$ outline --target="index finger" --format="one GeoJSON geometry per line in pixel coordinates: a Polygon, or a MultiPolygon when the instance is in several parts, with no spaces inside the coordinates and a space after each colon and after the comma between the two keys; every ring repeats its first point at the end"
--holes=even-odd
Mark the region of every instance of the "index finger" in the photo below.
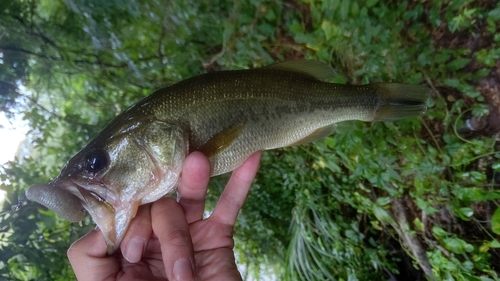
{"type": "Polygon", "coordinates": [[[234,225],[239,212],[245,200],[259,166],[261,152],[259,151],[251,155],[241,166],[234,170],[212,214],[211,218],[217,220],[221,223],[230,225],[234,225]]]}

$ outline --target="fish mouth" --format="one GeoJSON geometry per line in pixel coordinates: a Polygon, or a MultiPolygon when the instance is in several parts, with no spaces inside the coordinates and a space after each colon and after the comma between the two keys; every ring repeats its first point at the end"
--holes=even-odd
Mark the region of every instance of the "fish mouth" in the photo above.
{"type": "Polygon", "coordinates": [[[69,180],[59,183],[65,190],[80,199],[82,205],[92,217],[97,226],[101,231],[104,237],[107,247],[107,253],[112,254],[119,246],[132,219],[136,214],[139,204],[133,201],[127,202],[123,202],[108,188],[103,184],[94,185],[90,184],[85,186],[73,180],[69,180]]]}

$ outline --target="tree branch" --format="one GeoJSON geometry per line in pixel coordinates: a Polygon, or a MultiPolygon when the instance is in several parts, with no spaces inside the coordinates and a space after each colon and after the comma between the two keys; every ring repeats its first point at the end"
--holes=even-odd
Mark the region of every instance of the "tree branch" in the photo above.
{"type": "Polygon", "coordinates": [[[393,226],[405,244],[411,252],[426,276],[431,280],[436,280],[432,272],[432,269],[426,256],[426,252],[421,242],[418,238],[413,235],[409,233],[410,225],[408,221],[407,214],[402,198],[397,198],[392,201],[392,210],[397,222],[397,227],[393,226]]]}

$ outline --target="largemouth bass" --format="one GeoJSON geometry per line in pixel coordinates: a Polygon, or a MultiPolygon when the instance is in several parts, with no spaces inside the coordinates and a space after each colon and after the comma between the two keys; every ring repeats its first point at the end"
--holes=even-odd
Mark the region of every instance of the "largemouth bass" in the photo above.
{"type": "Polygon", "coordinates": [[[326,137],[334,131],[335,123],[347,120],[378,121],[387,121],[416,116],[425,111],[425,103],[430,91],[424,86],[403,84],[379,83],[358,86],[328,83],[321,81],[334,75],[333,68],[317,61],[300,60],[279,63],[251,70],[225,71],[209,73],[187,79],[171,86],[157,91],[121,113],[76,155],[70,159],[57,178],[48,184],[35,184],[26,191],[27,198],[40,203],[53,210],[65,219],[76,222],[82,219],[87,211],[103,233],[110,253],[117,249],[138,207],[175,192],[185,157],[192,151],[200,151],[209,157],[212,167],[212,176],[232,171],[254,152],[258,151],[307,143],[326,137]]]}

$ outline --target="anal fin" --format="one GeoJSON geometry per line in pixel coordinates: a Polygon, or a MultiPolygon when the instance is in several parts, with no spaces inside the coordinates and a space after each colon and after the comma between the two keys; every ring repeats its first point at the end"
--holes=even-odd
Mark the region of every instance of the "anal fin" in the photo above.
{"type": "Polygon", "coordinates": [[[337,124],[332,124],[317,129],[310,134],[303,138],[293,143],[288,145],[289,146],[299,145],[308,143],[313,142],[317,140],[322,139],[330,135],[334,132],[336,125],[337,124]]]}

